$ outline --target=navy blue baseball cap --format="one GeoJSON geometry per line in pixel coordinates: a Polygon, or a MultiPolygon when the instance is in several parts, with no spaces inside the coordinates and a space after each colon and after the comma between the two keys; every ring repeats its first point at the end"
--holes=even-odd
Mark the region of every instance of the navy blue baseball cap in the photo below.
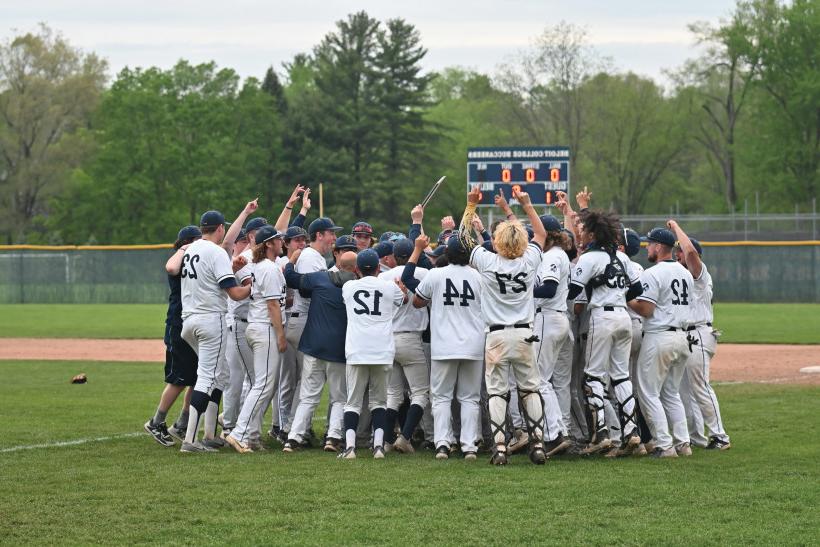
{"type": "Polygon", "coordinates": [[[632,257],[636,256],[640,251],[640,247],[641,239],[637,232],[631,229],[624,229],[625,239],[625,244],[624,242],[625,253],[627,256],[632,257]]]}
{"type": "Polygon", "coordinates": [[[439,257],[444,254],[444,253],[446,249],[446,245],[445,244],[441,244],[436,246],[433,250],[429,252],[425,251],[425,253],[427,256],[436,258],[439,257]]]}
{"type": "MultiPolygon", "coordinates": [[[[689,238],[693,246],[699,255],[703,255],[702,247],[700,243],[697,239],[693,238],[689,238]]],[[[680,243],[678,240],[675,244],[676,248],[680,249],[680,243]]]]}
{"type": "Polygon", "coordinates": [[[351,235],[342,235],[336,239],[334,246],[335,250],[347,250],[356,251],[358,248],[355,241],[351,235]]]}
{"type": "Polygon", "coordinates": [[[281,232],[278,232],[273,226],[267,225],[263,225],[256,231],[255,236],[255,244],[258,245],[272,239],[281,238],[285,235],[281,232]]]}
{"type": "Polygon", "coordinates": [[[377,254],[379,258],[383,258],[393,254],[394,248],[393,244],[388,241],[384,241],[374,245],[373,249],[377,254]]]}
{"type": "Polygon", "coordinates": [[[247,232],[245,228],[242,228],[237,236],[235,240],[235,243],[243,240],[247,238],[247,232]]]}
{"type": "Polygon", "coordinates": [[[352,234],[363,234],[370,235],[372,238],[373,233],[373,229],[371,225],[364,221],[359,221],[354,224],[352,230],[352,234]]]}
{"type": "Polygon", "coordinates": [[[287,241],[294,238],[299,237],[307,237],[308,233],[302,227],[298,226],[290,226],[284,234],[284,239],[287,241]]]}
{"type": "Polygon", "coordinates": [[[393,232],[389,239],[389,241],[394,243],[401,240],[406,239],[408,238],[405,234],[398,232],[393,232]]]}
{"type": "Polygon", "coordinates": [[[366,273],[370,273],[379,268],[379,256],[375,250],[371,249],[365,249],[358,254],[357,259],[357,266],[360,271],[366,273]]]}
{"type": "Polygon", "coordinates": [[[212,210],[204,213],[201,217],[200,223],[200,227],[213,227],[221,225],[230,225],[231,223],[225,221],[225,217],[222,213],[218,211],[212,210]]]}
{"type": "Polygon", "coordinates": [[[562,226],[558,219],[552,215],[546,214],[540,217],[541,222],[544,228],[548,232],[558,232],[562,230],[562,226]]]}
{"type": "Polygon", "coordinates": [[[463,244],[458,237],[451,237],[448,241],[446,245],[448,255],[449,254],[463,254],[468,252],[467,248],[463,244]]]}
{"type": "Polygon", "coordinates": [[[397,258],[409,258],[412,254],[414,250],[414,242],[413,242],[406,238],[396,241],[393,245],[393,255],[397,258]]]}
{"type": "Polygon", "coordinates": [[[268,224],[267,218],[259,217],[255,217],[247,222],[245,226],[245,230],[249,232],[250,231],[259,229],[263,226],[268,224]]]}
{"type": "Polygon", "coordinates": [[[379,237],[378,242],[385,242],[390,241],[390,239],[394,236],[394,232],[390,231],[382,233],[379,237]]]}
{"type": "Polygon", "coordinates": [[[669,229],[663,228],[654,228],[648,233],[646,237],[641,239],[642,241],[659,243],[670,247],[674,247],[676,241],[673,233],[669,229]]]}
{"type": "Polygon", "coordinates": [[[448,229],[440,232],[438,236],[437,242],[440,244],[444,244],[454,232],[453,230],[448,229]]]}
{"type": "Polygon", "coordinates": [[[178,234],[177,239],[181,241],[191,239],[197,238],[201,238],[202,236],[201,230],[196,226],[190,225],[184,227],[180,230],[178,234]]]}
{"type": "Polygon", "coordinates": [[[316,233],[322,231],[339,231],[343,229],[342,227],[336,226],[334,222],[328,217],[320,217],[311,222],[308,229],[308,232],[311,237],[316,233]]]}

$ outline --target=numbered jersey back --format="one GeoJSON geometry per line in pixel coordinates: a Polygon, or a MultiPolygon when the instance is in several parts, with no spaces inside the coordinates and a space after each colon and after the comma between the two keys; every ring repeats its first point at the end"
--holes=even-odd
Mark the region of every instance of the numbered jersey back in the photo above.
{"type": "Polygon", "coordinates": [[[393,319],[395,312],[404,300],[404,295],[395,283],[386,281],[372,276],[366,277],[345,283],[342,292],[348,322],[345,343],[346,362],[351,365],[362,364],[392,364],[395,352],[393,336],[393,319]]]}
{"type": "Polygon", "coordinates": [[[182,315],[183,319],[194,313],[227,313],[227,295],[219,285],[226,280],[235,278],[227,252],[221,247],[205,239],[201,239],[191,244],[183,256],[181,272],[182,315]]]}
{"type": "Polygon", "coordinates": [[[694,281],[689,271],[674,260],[660,262],[644,271],[641,277],[641,281],[643,285],[643,294],[637,299],[653,302],[656,306],[653,315],[644,321],[644,332],[658,332],[667,331],[670,327],[681,328],[687,328],[692,322],[692,316],[694,281]]]}
{"type": "Polygon", "coordinates": [[[620,252],[616,252],[614,259],[611,255],[603,251],[592,249],[581,255],[571,273],[571,282],[584,286],[589,309],[606,306],[619,307],[626,307],[625,295],[631,284],[637,282],[640,278],[639,273],[629,268],[630,261],[626,255],[620,252]]]}
{"type": "Polygon", "coordinates": [[[475,247],[472,252],[470,262],[480,273],[482,281],[482,312],[487,325],[513,325],[533,322],[534,304],[532,291],[536,275],[542,260],[542,251],[535,243],[529,243],[522,257],[511,260],[488,251],[482,247],[475,247]]]}
{"type": "Polygon", "coordinates": [[[429,271],[416,289],[416,295],[430,302],[431,342],[431,355],[434,360],[457,359],[480,360],[484,354],[485,325],[481,310],[482,289],[481,284],[481,277],[476,270],[468,266],[449,265],[443,268],[436,268],[429,271]]]}

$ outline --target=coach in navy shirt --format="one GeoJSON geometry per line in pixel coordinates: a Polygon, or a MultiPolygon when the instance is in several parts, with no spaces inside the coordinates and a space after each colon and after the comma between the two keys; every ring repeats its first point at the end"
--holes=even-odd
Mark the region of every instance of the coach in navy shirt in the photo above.
{"type": "Polygon", "coordinates": [[[287,453],[296,451],[303,443],[314,412],[319,403],[325,381],[329,385],[330,418],[324,450],[336,452],[341,444],[343,408],[346,397],[345,364],[345,341],[347,322],[346,310],[342,296],[342,287],[345,282],[356,279],[356,253],[348,251],[337,258],[338,271],[320,271],[303,274],[296,272],[293,265],[298,258],[298,252],[291,258],[284,271],[286,282],[289,288],[299,290],[301,295],[310,299],[306,324],[297,349],[304,354],[299,403],[294,415],[291,430],[283,450],[287,453]]]}

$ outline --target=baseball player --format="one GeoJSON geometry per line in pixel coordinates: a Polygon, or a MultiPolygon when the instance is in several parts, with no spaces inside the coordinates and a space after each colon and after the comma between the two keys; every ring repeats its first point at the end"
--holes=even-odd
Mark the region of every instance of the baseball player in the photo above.
{"type": "MultiPolygon", "coordinates": [[[[226,318],[229,339],[226,351],[226,357],[229,374],[229,380],[224,393],[222,418],[223,438],[234,428],[241,409],[241,398],[244,382],[253,383],[254,373],[252,352],[246,338],[246,330],[248,326],[248,312],[250,299],[239,301],[228,300],[228,311],[226,318]]],[[[256,217],[248,221],[244,229],[247,237],[251,244],[239,252],[235,248],[234,257],[241,256],[247,265],[235,273],[239,285],[247,285],[251,283],[252,267],[252,250],[256,233],[258,229],[267,224],[267,220],[262,217],[256,217]]]]}
{"type": "MultiPolygon", "coordinates": [[[[250,295],[250,286],[238,287],[229,255],[218,243],[225,239],[225,218],[219,211],[208,211],[202,215],[200,223],[202,238],[192,243],[183,255],[181,270],[181,285],[183,326],[181,335],[198,355],[197,379],[192,396],[189,420],[185,438],[181,448],[181,452],[206,452],[214,449],[196,441],[200,418],[205,414],[205,439],[212,439],[215,434],[219,402],[221,398],[221,386],[217,385],[217,368],[225,355],[228,334],[224,317],[227,310],[226,293],[232,300],[242,300],[250,295]]],[[[232,249],[234,235],[230,242],[232,249]]]]}
{"type": "MultiPolygon", "coordinates": [[[[295,265],[296,273],[307,273],[327,270],[327,263],[324,256],[330,254],[336,239],[336,233],[343,228],[335,225],[331,218],[321,217],[311,222],[308,229],[308,233],[310,241],[309,245],[302,250],[295,265]]],[[[289,345],[296,354],[296,370],[291,379],[290,385],[294,391],[294,399],[291,405],[291,413],[289,417],[287,427],[283,424],[284,433],[288,432],[293,418],[293,414],[298,406],[299,384],[302,375],[303,361],[303,355],[298,350],[299,342],[305,327],[309,305],[309,299],[301,295],[297,291],[294,295],[293,303],[286,327],[286,336],[289,345]]]]}
{"type": "Polygon", "coordinates": [[[395,312],[406,300],[405,292],[396,284],[378,278],[379,262],[377,253],[370,248],[358,253],[357,266],[362,278],[344,284],[342,291],[348,320],[345,343],[347,395],[347,401],[344,407],[344,422],[346,449],[338,457],[345,459],[355,458],[356,432],[364,394],[368,391],[369,407],[372,417],[373,435],[373,458],[384,459],[384,431],[386,424],[385,412],[387,395],[386,384],[389,370],[393,363],[395,354],[393,331],[393,317],[395,312]]]}
{"type": "Polygon", "coordinates": [[[690,272],[672,258],[672,250],[675,243],[675,235],[667,228],[654,228],[647,236],[647,247],[648,259],[654,265],[644,271],[641,277],[644,292],[628,304],[645,319],[643,326],[644,335],[638,359],[638,394],[642,409],[651,431],[654,443],[652,457],[663,458],[691,455],[685,412],[679,394],[679,388],[689,354],[687,331],[691,323],[691,307],[693,299],[694,281],[690,272]]]}
{"type": "Polygon", "coordinates": [[[303,356],[303,371],[298,405],[288,439],[282,450],[288,454],[297,450],[305,443],[312,416],[320,401],[323,387],[327,382],[329,393],[329,422],[324,449],[328,452],[337,452],[340,447],[342,435],[343,406],[346,398],[345,359],[345,338],[347,319],[345,304],[342,297],[342,287],[348,282],[356,278],[356,253],[346,250],[337,256],[337,269],[333,271],[323,271],[300,274],[294,270],[292,263],[298,261],[298,256],[291,257],[291,262],[285,268],[285,277],[289,286],[310,297],[310,305],[305,328],[298,347],[303,356]]]}
{"type": "MultiPolygon", "coordinates": [[[[495,445],[490,463],[501,465],[508,463],[505,439],[507,409],[510,389],[508,372],[512,369],[518,389],[522,412],[530,439],[529,457],[534,464],[544,464],[546,460],[543,444],[543,404],[540,393],[540,376],[535,361],[534,342],[538,339],[532,329],[534,310],[532,291],[537,271],[541,264],[546,232],[526,193],[513,189],[513,195],[519,202],[533,225],[534,239],[528,244],[526,231],[519,221],[505,221],[497,227],[492,244],[498,254],[493,254],[479,245],[471,251],[470,263],[481,274],[482,294],[481,303],[482,313],[489,330],[485,347],[485,378],[489,401],[489,411],[495,445]]],[[[470,191],[465,215],[471,216],[480,198],[480,190],[476,187],[470,191]]]]}
{"type": "Polygon", "coordinates": [[[542,215],[540,220],[546,232],[545,251],[542,256],[542,262],[536,278],[536,286],[533,292],[535,299],[535,326],[534,330],[540,341],[536,343],[536,357],[541,376],[541,394],[544,401],[545,425],[545,450],[547,457],[560,453],[571,446],[571,441],[564,436],[566,429],[552,381],[559,352],[569,335],[569,321],[566,315],[570,264],[566,251],[570,243],[559,222],[553,215],[542,215]]]}
{"type": "Polygon", "coordinates": [[[181,280],[181,265],[184,254],[190,244],[203,236],[197,226],[185,226],[179,232],[174,247],[175,251],[165,265],[170,289],[164,340],[166,348],[165,379],[166,384],[163,391],[155,415],[144,424],[144,429],[162,446],[174,446],[174,438],[184,441],[188,418],[191,390],[196,382],[197,355],[181,337],[182,323],[181,280]],[[168,412],[179,395],[187,386],[189,388],[186,394],[183,410],[177,421],[169,430],[166,426],[165,421],[168,412]]]}
{"type": "Polygon", "coordinates": [[[380,260],[380,273],[388,272],[389,271],[396,267],[396,261],[393,252],[393,243],[388,240],[384,240],[376,244],[373,248],[377,253],[380,260]]]}
{"type": "MultiPolygon", "coordinates": [[[[430,307],[431,323],[431,374],[430,378],[436,459],[448,459],[451,447],[456,442],[452,426],[452,403],[454,390],[460,406],[460,447],[466,461],[476,460],[477,442],[481,437],[479,408],[485,340],[485,325],[481,310],[482,279],[475,269],[469,267],[469,253],[457,237],[451,237],[446,246],[449,265],[429,271],[416,286],[413,306],[417,308],[430,307]]],[[[416,239],[413,253],[408,261],[402,276],[402,282],[414,284],[415,264],[430,241],[425,235],[416,239]]]]}
{"type": "Polygon", "coordinates": [[[351,234],[357,248],[357,252],[370,248],[373,244],[374,240],[374,232],[372,226],[368,223],[364,221],[359,221],[353,226],[351,234]]]}
{"type": "Polygon", "coordinates": [[[244,402],[235,427],[225,439],[238,453],[252,452],[251,443],[261,447],[261,431],[263,415],[271,400],[275,385],[278,381],[280,363],[287,346],[284,327],[284,311],[286,295],[285,279],[279,266],[274,261],[281,254],[283,234],[268,224],[256,230],[252,258],[252,297],[247,316],[248,325],[246,333],[248,344],[252,351],[253,381],[244,402]]]}
{"type": "Polygon", "coordinates": [[[686,363],[686,372],[682,380],[680,395],[686,411],[690,438],[690,442],[708,449],[726,450],[731,447],[730,440],[724,429],[717,397],[710,385],[709,380],[710,363],[716,349],[717,341],[712,325],[713,317],[712,302],[713,286],[711,276],[702,260],[702,249],[698,241],[689,237],[674,220],[669,220],[668,225],[677,239],[677,261],[689,270],[694,280],[691,308],[694,328],[689,335],[692,341],[691,352],[686,363]],[[710,433],[708,441],[704,435],[704,424],[710,433]]]}
{"type": "MultiPolygon", "coordinates": [[[[386,442],[393,444],[393,449],[401,453],[413,453],[414,449],[410,441],[429,401],[430,377],[427,358],[424,353],[422,335],[428,325],[428,314],[426,310],[416,308],[409,300],[395,312],[393,319],[393,329],[395,348],[394,364],[388,377],[386,418],[388,427],[386,442]],[[393,427],[404,399],[405,377],[410,391],[410,405],[399,435],[394,439],[393,427]]],[[[377,278],[389,282],[401,280],[407,262],[414,250],[414,244],[407,238],[397,240],[393,246],[393,255],[396,266],[388,271],[381,273],[377,278]]],[[[421,281],[428,272],[423,269],[414,269],[414,279],[421,281]]]]}
{"type": "Polygon", "coordinates": [[[606,384],[610,383],[618,402],[623,450],[628,454],[640,444],[640,437],[636,430],[635,405],[632,385],[629,375],[629,353],[632,334],[630,317],[626,311],[627,303],[641,293],[640,275],[627,269],[629,258],[618,250],[618,222],[614,215],[600,211],[585,209],[580,214],[582,243],[587,249],[580,257],[573,272],[569,296],[573,298],[586,291],[589,326],[585,357],[585,372],[584,389],[591,436],[584,453],[593,454],[610,448],[612,443],[606,423],[604,394],[606,384]]]}

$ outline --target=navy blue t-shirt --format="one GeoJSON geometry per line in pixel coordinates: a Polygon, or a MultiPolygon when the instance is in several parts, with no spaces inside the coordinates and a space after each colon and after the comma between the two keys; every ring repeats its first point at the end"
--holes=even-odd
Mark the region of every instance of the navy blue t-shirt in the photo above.
{"type": "Polygon", "coordinates": [[[288,288],[299,289],[301,294],[311,299],[306,324],[298,347],[299,351],[316,358],[339,363],[345,363],[345,342],[347,318],[346,310],[342,295],[342,288],[335,285],[330,279],[329,272],[323,271],[300,274],[294,270],[293,265],[289,263],[286,267],[284,273],[288,288]]]}
{"type": "Polygon", "coordinates": [[[168,308],[166,320],[166,325],[182,327],[182,319],[181,315],[182,311],[181,292],[181,274],[175,275],[169,275],[167,276],[170,289],[170,293],[168,299],[168,308]]]}

